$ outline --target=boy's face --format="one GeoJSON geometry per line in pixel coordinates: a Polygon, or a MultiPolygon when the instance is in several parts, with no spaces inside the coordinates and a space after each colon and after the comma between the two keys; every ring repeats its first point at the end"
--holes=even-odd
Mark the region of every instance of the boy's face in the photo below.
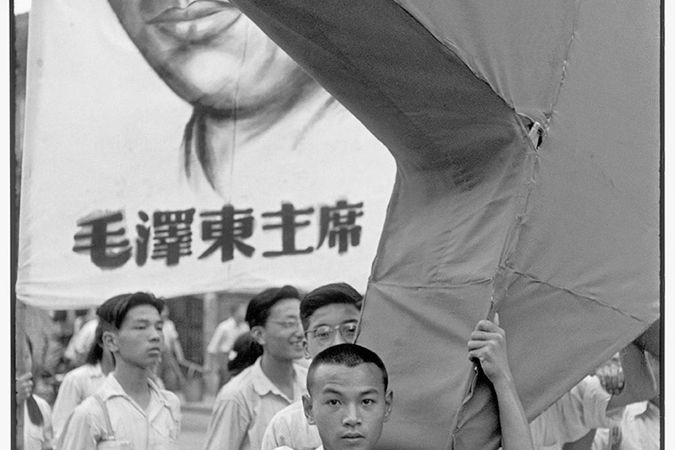
{"type": "Polygon", "coordinates": [[[104,338],[109,349],[119,358],[134,366],[145,368],[152,368],[160,360],[163,338],[162,333],[163,321],[157,309],[150,305],[138,305],[128,311],[117,333],[105,332],[104,338]]]}
{"type": "Polygon", "coordinates": [[[385,391],[382,373],[376,365],[368,363],[349,368],[342,365],[320,365],[313,374],[310,396],[303,396],[303,404],[309,423],[317,426],[325,450],[357,449],[362,450],[372,449],[381,435],[383,423],[388,420],[391,410],[393,394],[385,391]]]}
{"type": "Polygon", "coordinates": [[[337,303],[323,306],[319,308],[309,317],[308,328],[305,333],[306,339],[304,343],[304,354],[307,359],[311,359],[324,349],[336,345],[346,343],[353,343],[356,336],[356,331],[360,314],[359,309],[352,304],[341,304],[337,303]],[[341,328],[335,329],[336,325],[341,328]]]}
{"type": "Polygon", "coordinates": [[[278,301],[270,310],[270,314],[264,326],[256,326],[252,331],[254,337],[260,345],[264,347],[264,352],[273,355],[278,358],[290,360],[302,358],[303,353],[303,343],[302,326],[300,322],[299,309],[300,300],[290,298],[278,301]]]}

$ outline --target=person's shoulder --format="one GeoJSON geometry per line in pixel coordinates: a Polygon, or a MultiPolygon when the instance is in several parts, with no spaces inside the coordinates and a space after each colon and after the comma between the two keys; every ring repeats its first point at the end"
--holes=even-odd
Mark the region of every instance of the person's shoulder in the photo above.
{"type": "Polygon", "coordinates": [[[180,409],[181,403],[179,397],[173,392],[169,390],[159,388],[158,391],[172,409],[180,409]]]}
{"type": "Polygon", "coordinates": [[[216,397],[216,401],[220,401],[237,397],[246,396],[246,392],[253,389],[253,385],[255,377],[255,368],[256,362],[253,365],[248,367],[231,379],[224,385],[220,389],[216,397]]]}
{"type": "Polygon", "coordinates": [[[63,382],[77,380],[90,377],[92,374],[97,373],[97,367],[90,364],[85,364],[73,369],[66,373],[63,379],[63,382]]]}
{"type": "Polygon", "coordinates": [[[222,321],[218,324],[217,329],[221,329],[228,328],[232,327],[235,323],[233,318],[230,317],[222,321]]]}
{"type": "Polygon", "coordinates": [[[92,395],[85,399],[79,404],[74,408],[72,415],[72,420],[88,420],[94,417],[98,417],[103,415],[102,407],[97,399],[92,395]]]}
{"type": "Polygon", "coordinates": [[[289,424],[296,421],[300,418],[304,421],[305,420],[304,411],[303,405],[301,400],[298,400],[285,407],[276,413],[273,417],[270,422],[271,426],[274,426],[276,424],[289,424]]]}

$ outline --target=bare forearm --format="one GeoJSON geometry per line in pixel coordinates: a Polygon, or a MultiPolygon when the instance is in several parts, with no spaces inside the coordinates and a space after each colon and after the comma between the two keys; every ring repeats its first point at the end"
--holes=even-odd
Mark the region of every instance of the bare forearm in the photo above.
{"type": "Polygon", "coordinates": [[[502,439],[502,450],[534,450],[528,422],[521,402],[519,398],[514,384],[511,378],[505,378],[494,383],[494,386],[497,397],[502,439]]]}

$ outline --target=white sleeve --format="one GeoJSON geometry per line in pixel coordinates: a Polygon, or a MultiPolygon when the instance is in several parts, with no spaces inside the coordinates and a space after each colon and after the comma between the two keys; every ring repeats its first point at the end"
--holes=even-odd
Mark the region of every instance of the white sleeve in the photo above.
{"type": "Polygon", "coordinates": [[[220,343],[223,337],[224,331],[224,322],[221,322],[216,328],[212,337],[207,347],[207,353],[216,354],[219,352],[220,343]]]}
{"type": "Polygon", "coordinates": [[[72,413],[77,405],[82,401],[80,389],[78,387],[76,381],[71,372],[65,376],[58,392],[54,405],[52,417],[54,432],[54,436],[58,439],[65,424],[68,418],[72,413]]]}

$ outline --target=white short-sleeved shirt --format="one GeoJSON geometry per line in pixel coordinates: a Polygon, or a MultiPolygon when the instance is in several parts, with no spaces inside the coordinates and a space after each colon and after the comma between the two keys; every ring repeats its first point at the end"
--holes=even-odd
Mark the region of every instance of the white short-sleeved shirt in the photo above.
{"type": "Polygon", "coordinates": [[[603,389],[598,378],[594,376],[587,376],[529,424],[535,449],[546,450],[560,450],[564,443],[576,441],[588,433],[592,428],[610,427],[618,423],[624,408],[617,408],[608,413],[606,408],[612,396],[603,389]]]}
{"type": "Polygon", "coordinates": [[[241,450],[260,449],[263,435],[268,424],[276,413],[300,398],[305,393],[306,369],[300,365],[294,364],[293,398],[289,398],[263,373],[261,365],[261,356],[254,364],[243,371],[223,386],[217,396],[207,431],[205,450],[241,450]]]}
{"type": "Polygon", "coordinates": [[[162,334],[163,333],[164,342],[167,348],[171,348],[172,343],[178,340],[179,336],[177,330],[173,321],[168,319],[163,322],[162,334]]]}
{"type": "Polygon", "coordinates": [[[308,423],[305,416],[302,401],[297,401],[277,413],[272,419],[266,429],[262,442],[261,450],[273,450],[283,446],[286,446],[296,450],[311,450],[316,448],[321,445],[321,440],[317,427],[308,423]]]}
{"type": "Polygon", "coordinates": [[[221,353],[227,354],[231,349],[237,337],[250,330],[246,322],[242,322],[241,324],[237,325],[236,321],[231,317],[220,323],[217,327],[207,347],[207,352],[212,354],[221,353]]]}
{"type": "Polygon", "coordinates": [[[24,434],[24,450],[35,450],[52,449],[53,434],[52,425],[52,418],[51,409],[47,401],[36,395],[33,396],[43,417],[43,425],[36,425],[31,422],[28,413],[28,409],[24,406],[24,426],[23,430],[24,434]]]}
{"type": "Polygon", "coordinates": [[[86,355],[88,352],[95,339],[95,331],[99,321],[98,318],[94,318],[85,323],[78,332],[73,335],[69,342],[64,354],[65,357],[72,361],[76,361],[86,355]]]}
{"type": "MultiPolygon", "coordinates": [[[[620,437],[619,442],[614,444],[618,450],[660,450],[660,412],[659,408],[650,402],[645,401],[627,405],[620,424],[620,437]]],[[[592,448],[592,450],[608,450],[612,448],[610,444],[610,430],[606,428],[597,429],[592,448]]]]}
{"type": "MultiPolygon", "coordinates": [[[[104,383],[96,393],[103,401],[108,412],[116,441],[127,441],[132,449],[161,450],[177,450],[177,440],[180,429],[181,412],[179,399],[173,393],[160,389],[151,379],[147,380],[150,391],[150,401],[148,407],[144,410],[125,392],[112,372],[106,378],[104,383]]],[[[107,433],[105,414],[97,400],[92,395],[78,405],[66,425],[58,442],[57,449],[95,450],[98,442],[102,440],[107,433]]]]}
{"type": "Polygon", "coordinates": [[[65,376],[61,384],[54,404],[52,416],[55,437],[57,440],[67,420],[74,410],[82,401],[95,392],[102,386],[106,378],[99,364],[94,365],[86,364],[68,372],[65,376]]]}

